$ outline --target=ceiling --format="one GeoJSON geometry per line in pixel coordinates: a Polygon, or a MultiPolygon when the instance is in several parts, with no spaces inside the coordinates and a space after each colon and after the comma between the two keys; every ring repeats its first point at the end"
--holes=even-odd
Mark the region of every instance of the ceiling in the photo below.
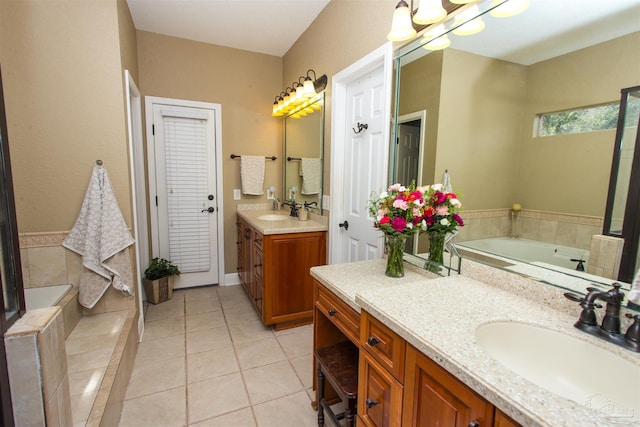
{"type": "MultiPolygon", "coordinates": [[[[331,0],[127,0],[136,29],[255,52],[282,57],[331,0]]],[[[461,38],[454,46],[459,49],[527,65],[603,41],[603,33],[609,40],[640,29],[640,0],[530,0],[530,6],[525,13],[511,18],[487,18],[487,28],[479,35],[461,38]],[[492,19],[499,21],[499,25],[493,25],[492,19]]],[[[381,3],[377,1],[369,4],[380,7],[381,3]]],[[[413,0],[414,7],[419,6],[419,0],[413,0]]],[[[393,6],[398,0],[388,0],[393,6]]],[[[389,26],[393,13],[389,12],[389,26]]]]}
{"type": "Polygon", "coordinates": [[[331,0],[127,0],[136,29],[161,34],[282,57],[331,0]]]}

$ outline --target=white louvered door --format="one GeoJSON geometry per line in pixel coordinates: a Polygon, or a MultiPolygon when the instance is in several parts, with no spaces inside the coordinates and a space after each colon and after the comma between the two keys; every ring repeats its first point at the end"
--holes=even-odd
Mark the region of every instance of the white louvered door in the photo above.
{"type": "Polygon", "coordinates": [[[219,272],[218,257],[219,238],[217,229],[218,201],[216,178],[215,138],[216,118],[214,110],[170,105],[153,104],[153,144],[156,195],[155,208],[157,231],[153,247],[153,255],[169,259],[180,267],[181,275],[175,279],[175,288],[214,284],[218,283],[219,272]]]}

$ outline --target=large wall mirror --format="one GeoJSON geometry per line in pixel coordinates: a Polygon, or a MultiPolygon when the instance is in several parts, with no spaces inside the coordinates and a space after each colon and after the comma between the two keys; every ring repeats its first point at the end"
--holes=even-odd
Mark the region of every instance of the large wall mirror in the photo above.
{"type": "MultiPolygon", "coordinates": [[[[466,223],[454,240],[459,249],[466,242],[495,238],[530,240],[551,244],[552,255],[558,255],[566,247],[577,251],[566,254],[568,265],[549,266],[538,260],[513,262],[508,255],[495,264],[529,276],[535,275],[528,266],[534,265],[551,270],[554,277],[584,277],[588,280],[611,284],[612,272],[596,270],[579,271],[578,264],[587,265],[593,236],[602,232],[616,131],[615,127],[585,132],[540,136],[541,114],[609,104],[618,105],[622,88],[640,85],[640,5],[636,2],[604,2],[597,0],[532,0],[526,12],[507,18],[497,18],[490,15],[490,1],[477,2],[486,28],[477,34],[461,36],[449,32],[450,46],[443,50],[428,50],[419,38],[399,49],[396,65],[395,138],[390,167],[391,180],[408,184],[413,178],[420,185],[442,182],[445,171],[463,203],[462,215],[466,223]],[[518,203],[523,210],[511,210],[518,203]]],[[[420,258],[428,247],[425,234],[405,249],[420,258]]],[[[489,252],[487,248],[468,248],[467,254],[489,252]]],[[[450,19],[444,28],[447,32],[453,26],[450,19]]],[[[545,272],[543,280],[553,281],[545,272]]]]}
{"type": "Polygon", "coordinates": [[[308,206],[310,210],[322,213],[324,134],[324,91],[316,97],[314,104],[310,105],[304,115],[300,115],[299,112],[284,117],[284,184],[281,201],[290,200],[293,196],[298,204],[308,206]]]}

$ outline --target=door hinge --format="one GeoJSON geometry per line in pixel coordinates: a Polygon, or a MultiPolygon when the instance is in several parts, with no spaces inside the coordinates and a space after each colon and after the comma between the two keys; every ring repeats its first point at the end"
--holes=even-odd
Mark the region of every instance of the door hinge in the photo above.
{"type": "Polygon", "coordinates": [[[155,203],[157,207],[158,205],[158,196],[155,196],[155,203]]]}
{"type": "Polygon", "coordinates": [[[152,135],[155,135],[155,124],[152,124],[152,135]]]}

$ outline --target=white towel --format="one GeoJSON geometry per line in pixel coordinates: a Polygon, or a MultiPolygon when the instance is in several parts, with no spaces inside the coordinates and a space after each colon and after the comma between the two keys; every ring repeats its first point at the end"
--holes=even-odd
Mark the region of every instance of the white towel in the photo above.
{"type": "Polygon", "coordinates": [[[265,160],[265,156],[252,156],[242,155],[240,163],[241,180],[242,188],[242,193],[248,195],[260,195],[264,194],[263,188],[264,184],[265,160]]]}
{"type": "Polygon", "coordinates": [[[301,194],[310,195],[321,193],[321,175],[322,171],[321,166],[321,159],[317,158],[301,158],[299,175],[302,176],[302,185],[301,194]]]}
{"type": "Polygon", "coordinates": [[[640,305],[640,269],[636,274],[636,275],[631,286],[631,290],[628,296],[628,300],[634,303],[635,304],[640,305]]]}
{"type": "Polygon", "coordinates": [[[90,309],[94,306],[106,291],[110,285],[128,295],[132,295],[133,276],[129,248],[135,241],[131,235],[119,207],[108,176],[106,170],[103,166],[94,165],[92,174],[79,215],[72,229],[63,242],[63,246],[81,255],[83,268],[81,273],[79,287],[79,301],[81,305],[90,309]]]}

